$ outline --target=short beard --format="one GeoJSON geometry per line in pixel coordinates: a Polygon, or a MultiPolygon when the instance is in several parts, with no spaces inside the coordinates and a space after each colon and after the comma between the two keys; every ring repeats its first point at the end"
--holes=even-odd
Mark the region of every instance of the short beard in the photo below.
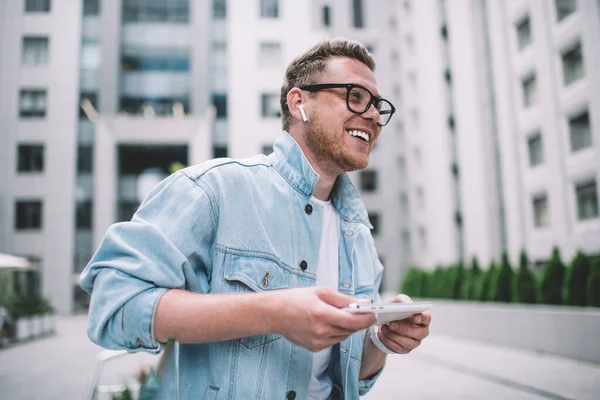
{"type": "Polygon", "coordinates": [[[314,155],[315,160],[323,170],[329,173],[336,174],[363,169],[367,167],[369,161],[358,157],[352,156],[346,148],[345,142],[343,138],[333,133],[329,133],[321,125],[310,122],[309,128],[306,137],[306,142],[307,146],[314,155]]]}

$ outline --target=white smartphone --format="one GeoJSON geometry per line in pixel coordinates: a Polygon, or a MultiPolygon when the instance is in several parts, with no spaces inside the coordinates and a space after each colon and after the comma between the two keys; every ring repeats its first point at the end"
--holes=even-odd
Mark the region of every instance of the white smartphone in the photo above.
{"type": "Polygon", "coordinates": [[[402,320],[416,314],[430,309],[433,305],[431,302],[417,302],[413,303],[395,303],[373,304],[365,304],[353,303],[346,307],[345,310],[352,313],[372,313],[376,314],[378,324],[382,325],[395,320],[402,320]]]}

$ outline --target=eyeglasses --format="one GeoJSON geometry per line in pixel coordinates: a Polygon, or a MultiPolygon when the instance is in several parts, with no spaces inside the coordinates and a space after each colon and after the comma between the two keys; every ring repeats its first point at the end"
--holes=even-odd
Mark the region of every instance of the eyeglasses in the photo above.
{"type": "Polygon", "coordinates": [[[375,96],[366,88],[360,85],[355,84],[333,83],[324,83],[322,84],[310,84],[299,87],[300,89],[312,92],[316,92],[327,89],[338,88],[346,88],[346,103],[349,110],[354,113],[360,115],[365,113],[373,104],[379,113],[379,121],[376,123],[381,126],[387,125],[396,110],[394,106],[388,100],[375,96]]]}

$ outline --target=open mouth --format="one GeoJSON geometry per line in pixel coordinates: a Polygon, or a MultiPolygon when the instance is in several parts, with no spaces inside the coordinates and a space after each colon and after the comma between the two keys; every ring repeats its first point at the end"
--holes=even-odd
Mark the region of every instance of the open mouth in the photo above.
{"type": "Polygon", "coordinates": [[[348,134],[359,139],[360,139],[365,142],[368,143],[370,142],[370,135],[367,133],[362,131],[356,130],[347,130],[348,134]]]}

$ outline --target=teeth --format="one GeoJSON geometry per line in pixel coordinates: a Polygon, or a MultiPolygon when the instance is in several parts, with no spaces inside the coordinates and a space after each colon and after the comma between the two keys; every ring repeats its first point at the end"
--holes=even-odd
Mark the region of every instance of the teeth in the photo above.
{"type": "Polygon", "coordinates": [[[353,130],[349,130],[348,132],[351,136],[363,138],[366,142],[370,142],[370,138],[369,134],[366,133],[361,131],[353,130]]]}

